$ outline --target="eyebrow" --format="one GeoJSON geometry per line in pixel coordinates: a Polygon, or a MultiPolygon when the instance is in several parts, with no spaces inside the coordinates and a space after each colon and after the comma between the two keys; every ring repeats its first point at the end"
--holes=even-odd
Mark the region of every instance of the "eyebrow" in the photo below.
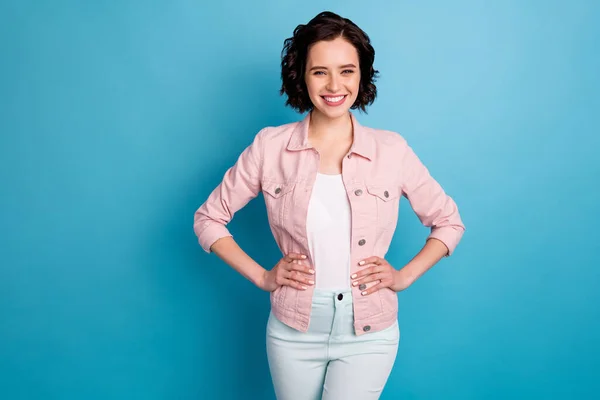
{"type": "MultiPolygon", "coordinates": [[[[339,67],[340,69],[351,68],[358,68],[353,64],[346,64],[339,67]]],[[[315,70],[318,69],[327,69],[326,67],[322,66],[313,66],[309,71],[315,70]]]]}

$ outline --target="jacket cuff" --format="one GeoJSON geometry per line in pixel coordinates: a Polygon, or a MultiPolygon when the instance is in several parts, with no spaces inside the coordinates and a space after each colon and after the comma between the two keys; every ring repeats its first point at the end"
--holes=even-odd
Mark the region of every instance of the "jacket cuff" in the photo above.
{"type": "Polygon", "coordinates": [[[430,234],[427,239],[428,240],[434,238],[439,240],[447,246],[448,252],[444,257],[449,257],[454,251],[461,239],[464,232],[464,228],[460,226],[443,226],[445,227],[433,228],[430,234]]]}
{"type": "Polygon", "coordinates": [[[224,225],[217,223],[212,223],[207,225],[198,235],[198,240],[200,245],[206,253],[211,253],[210,247],[219,239],[232,235],[229,231],[224,225]]]}

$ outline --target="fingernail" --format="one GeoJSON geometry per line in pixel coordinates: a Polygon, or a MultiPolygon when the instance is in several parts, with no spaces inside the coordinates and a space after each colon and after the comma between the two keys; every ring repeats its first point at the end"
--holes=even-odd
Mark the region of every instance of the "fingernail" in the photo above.
{"type": "Polygon", "coordinates": [[[306,255],[301,255],[302,260],[303,259],[306,259],[306,255]]]}
{"type": "Polygon", "coordinates": [[[363,265],[365,264],[365,261],[360,261],[358,264],[362,266],[363,265]]]}
{"type": "Polygon", "coordinates": [[[307,287],[303,285],[302,284],[302,289],[305,290],[307,289],[307,287]]]}
{"type": "Polygon", "coordinates": [[[353,286],[355,286],[359,283],[355,281],[355,282],[352,283],[353,286]]]}
{"type": "Polygon", "coordinates": [[[360,294],[365,295],[368,293],[365,291],[364,291],[360,294]]]}
{"type": "Polygon", "coordinates": [[[350,277],[353,279],[357,277],[357,274],[354,274],[350,277]]]}
{"type": "Polygon", "coordinates": [[[309,269],[309,273],[312,274],[316,273],[315,272],[313,269],[309,269]]]}
{"type": "Polygon", "coordinates": [[[308,283],[312,285],[313,283],[314,285],[314,281],[313,280],[309,280],[308,283]]]}

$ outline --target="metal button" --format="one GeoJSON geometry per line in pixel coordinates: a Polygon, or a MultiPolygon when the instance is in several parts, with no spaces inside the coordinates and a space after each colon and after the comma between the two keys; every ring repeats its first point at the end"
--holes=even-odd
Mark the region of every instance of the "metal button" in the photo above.
{"type": "Polygon", "coordinates": [[[360,284],[359,286],[359,290],[361,290],[361,291],[366,289],[366,284],[360,284]]]}
{"type": "Polygon", "coordinates": [[[386,189],[386,191],[384,191],[384,195],[387,199],[389,197],[389,193],[386,189]]]}
{"type": "Polygon", "coordinates": [[[278,186],[275,190],[275,194],[279,194],[281,192],[281,188],[279,187],[278,186]]]}
{"type": "Polygon", "coordinates": [[[361,196],[363,193],[364,192],[360,189],[358,189],[354,192],[356,196],[361,196]]]}
{"type": "Polygon", "coordinates": [[[358,243],[359,245],[360,246],[364,246],[362,245],[366,244],[366,240],[365,239],[361,239],[361,241],[360,239],[358,243]]]}
{"type": "Polygon", "coordinates": [[[343,298],[343,294],[339,293],[341,294],[338,294],[337,299],[341,301],[343,298]]]}
{"type": "Polygon", "coordinates": [[[363,327],[363,331],[366,332],[370,331],[371,328],[370,325],[367,325],[363,327]]]}

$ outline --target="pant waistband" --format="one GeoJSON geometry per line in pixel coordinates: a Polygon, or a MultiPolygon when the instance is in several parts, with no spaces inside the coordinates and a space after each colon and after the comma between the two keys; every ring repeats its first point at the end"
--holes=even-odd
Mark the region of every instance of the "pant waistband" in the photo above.
{"type": "Polygon", "coordinates": [[[351,289],[336,290],[326,289],[320,289],[316,288],[314,291],[313,295],[314,297],[327,298],[332,298],[341,294],[344,296],[351,296],[352,292],[351,289]]]}

